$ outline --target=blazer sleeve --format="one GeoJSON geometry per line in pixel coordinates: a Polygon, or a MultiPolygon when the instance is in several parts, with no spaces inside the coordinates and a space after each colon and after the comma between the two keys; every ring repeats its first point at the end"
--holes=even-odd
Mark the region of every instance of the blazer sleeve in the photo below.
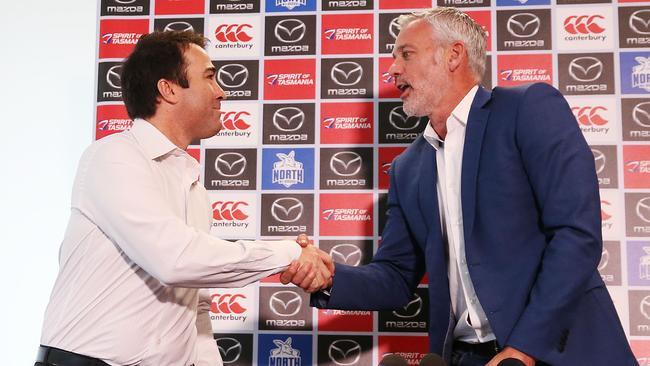
{"type": "Polygon", "coordinates": [[[424,273],[424,265],[423,254],[410,233],[398,195],[397,180],[395,176],[399,170],[398,163],[400,159],[396,158],[393,163],[390,175],[391,182],[388,197],[387,221],[382,236],[381,244],[371,262],[367,265],[356,267],[336,263],[333,285],[329,296],[319,292],[311,297],[311,303],[314,307],[350,310],[373,310],[394,309],[404,306],[411,299],[418,284],[424,273]]]}
{"type": "Polygon", "coordinates": [[[546,237],[547,243],[527,304],[509,337],[506,344],[533,356],[545,354],[551,347],[555,348],[567,335],[577,311],[579,303],[597,270],[602,248],[599,187],[592,154],[565,99],[556,89],[545,84],[534,84],[526,90],[518,107],[516,123],[516,141],[522,161],[532,187],[539,212],[541,229],[546,237]]]}

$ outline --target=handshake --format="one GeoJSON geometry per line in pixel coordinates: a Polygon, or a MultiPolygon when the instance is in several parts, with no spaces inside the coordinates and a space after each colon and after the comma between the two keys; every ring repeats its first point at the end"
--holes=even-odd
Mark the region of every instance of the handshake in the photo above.
{"type": "Polygon", "coordinates": [[[307,292],[311,293],[329,288],[332,284],[332,280],[334,273],[334,264],[330,255],[312,245],[309,244],[309,237],[305,234],[300,234],[296,241],[302,248],[302,252],[299,258],[291,262],[287,269],[281,273],[280,279],[283,284],[293,283],[307,292]]]}

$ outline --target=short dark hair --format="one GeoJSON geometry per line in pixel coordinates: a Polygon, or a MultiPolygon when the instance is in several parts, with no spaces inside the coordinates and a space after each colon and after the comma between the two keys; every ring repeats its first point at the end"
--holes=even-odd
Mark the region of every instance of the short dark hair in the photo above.
{"type": "Polygon", "coordinates": [[[124,62],[121,71],[121,80],[122,98],[126,106],[127,111],[130,118],[147,118],[155,115],[158,93],[157,82],[163,78],[174,82],[184,88],[189,87],[186,71],[187,66],[183,54],[193,43],[205,49],[206,38],[202,35],[189,31],[175,31],[161,32],[158,31],[141,36],[133,51],[124,62]]]}

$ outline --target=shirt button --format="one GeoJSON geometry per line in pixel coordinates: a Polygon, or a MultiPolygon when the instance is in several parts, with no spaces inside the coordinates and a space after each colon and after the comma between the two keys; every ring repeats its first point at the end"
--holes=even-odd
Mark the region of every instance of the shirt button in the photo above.
{"type": "Polygon", "coordinates": [[[472,303],[470,304],[475,304],[477,301],[478,300],[474,297],[475,298],[472,298],[470,302],[472,303]]]}

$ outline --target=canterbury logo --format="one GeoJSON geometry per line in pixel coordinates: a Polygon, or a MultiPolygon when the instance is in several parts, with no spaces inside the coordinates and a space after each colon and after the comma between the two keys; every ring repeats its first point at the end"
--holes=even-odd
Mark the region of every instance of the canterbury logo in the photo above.
{"type": "Polygon", "coordinates": [[[244,31],[253,27],[249,24],[223,24],[218,26],[215,30],[215,37],[218,41],[223,42],[248,42],[252,40],[251,36],[244,31]]]}
{"type": "Polygon", "coordinates": [[[248,310],[238,302],[241,299],[246,299],[246,296],[241,294],[215,294],[211,296],[212,301],[211,304],[211,312],[216,314],[220,313],[229,314],[240,314],[248,310]]]}
{"type": "Polygon", "coordinates": [[[601,219],[602,221],[606,221],[610,219],[613,216],[610,214],[605,210],[611,208],[611,206],[610,202],[603,200],[601,200],[601,219]]]}
{"type": "Polygon", "coordinates": [[[244,111],[240,112],[228,112],[224,114],[223,118],[223,122],[222,124],[225,129],[230,130],[245,130],[251,127],[243,118],[242,116],[250,116],[250,113],[244,111]]]}
{"type": "Polygon", "coordinates": [[[600,106],[592,107],[589,106],[585,107],[573,107],[572,111],[577,120],[581,125],[588,126],[601,126],[606,124],[609,122],[598,113],[607,112],[607,108],[600,106]]]}
{"type": "Polygon", "coordinates": [[[582,16],[571,16],[565,19],[564,23],[564,27],[567,32],[571,34],[598,34],[603,32],[606,30],[596,21],[605,19],[600,15],[596,15],[590,16],[584,15],[582,16]]]}
{"type": "Polygon", "coordinates": [[[240,207],[246,207],[249,205],[245,202],[241,201],[237,202],[233,201],[217,201],[212,205],[213,211],[213,218],[218,221],[228,220],[229,221],[241,221],[247,219],[249,216],[240,209],[240,207]]]}

